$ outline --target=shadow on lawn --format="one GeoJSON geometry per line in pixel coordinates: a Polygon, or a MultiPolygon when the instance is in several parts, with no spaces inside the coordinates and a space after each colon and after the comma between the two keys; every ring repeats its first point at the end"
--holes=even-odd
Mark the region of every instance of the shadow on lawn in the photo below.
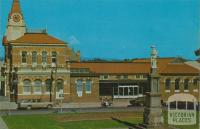
{"type": "Polygon", "coordinates": [[[136,124],[128,123],[130,122],[123,121],[119,119],[111,117],[111,119],[119,123],[121,123],[125,125],[125,126],[132,127],[136,126],[136,124]]]}

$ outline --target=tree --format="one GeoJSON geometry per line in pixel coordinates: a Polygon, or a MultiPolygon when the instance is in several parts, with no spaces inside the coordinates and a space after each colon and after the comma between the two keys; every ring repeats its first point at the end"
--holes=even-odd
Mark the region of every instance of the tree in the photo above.
{"type": "Polygon", "coordinates": [[[200,47],[199,49],[195,51],[195,55],[198,56],[200,56],[200,47]]]}

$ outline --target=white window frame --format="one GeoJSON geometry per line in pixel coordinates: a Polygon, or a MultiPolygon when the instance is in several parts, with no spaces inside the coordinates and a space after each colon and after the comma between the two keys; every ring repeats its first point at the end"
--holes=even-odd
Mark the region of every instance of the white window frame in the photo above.
{"type": "Polygon", "coordinates": [[[34,82],[33,92],[35,94],[42,94],[42,81],[38,79],[37,78],[34,82]],[[40,81],[41,82],[40,89],[40,91],[35,91],[35,87],[38,87],[40,86],[36,86],[36,82],[35,84],[36,81],[40,81]]]}
{"type": "MultiPolygon", "coordinates": [[[[23,82],[23,95],[30,95],[31,94],[31,81],[29,80],[28,79],[26,80],[30,82],[29,85],[30,92],[29,90],[29,92],[25,92],[24,89],[25,89],[24,86],[24,81],[26,81],[25,79],[23,82]]],[[[27,87],[28,87],[28,86],[27,85],[27,87]]]]}
{"type": "Polygon", "coordinates": [[[92,81],[89,79],[87,79],[85,85],[85,93],[87,94],[91,94],[92,90],[92,81]],[[87,90],[87,81],[90,81],[90,91],[87,90]]]}

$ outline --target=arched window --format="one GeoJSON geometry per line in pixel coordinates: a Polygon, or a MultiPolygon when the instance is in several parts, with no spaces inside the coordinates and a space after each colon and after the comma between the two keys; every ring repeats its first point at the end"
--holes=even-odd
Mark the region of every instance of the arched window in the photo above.
{"type": "Polygon", "coordinates": [[[91,93],[91,80],[87,79],[89,80],[86,80],[86,88],[85,86],[86,90],[86,93],[91,93]]]}
{"type": "Polygon", "coordinates": [[[43,64],[47,63],[47,53],[48,52],[44,51],[42,53],[42,62],[43,64]]]}
{"type": "Polygon", "coordinates": [[[55,86],[58,88],[56,88],[58,93],[60,91],[63,90],[64,86],[64,83],[62,79],[58,79],[57,81],[57,85],[55,86]]]}
{"type": "Polygon", "coordinates": [[[45,82],[45,90],[46,92],[50,92],[51,90],[51,79],[47,79],[45,82]]]}
{"type": "Polygon", "coordinates": [[[166,79],[165,84],[165,88],[166,90],[170,90],[170,86],[171,80],[170,79],[166,79]]]}
{"type": "Polygon", "coordinates": [[[34,51],[32,53],[32,62],[33,64],[37,64],[37,53],[38,52],[34,51]]]}
{"type": "Polygon", "coordinates": [[[27,53],[28,52],[24,51],[22,53],[22,63],[27,63],[27,53]]]}
{"type": "Polygon", "coordinates": [[[37,93],[41,93],[42,91],[42,81],[40,80],[35,80],[34,83],[34,92],[37,93]]]}
{"type": "Polygon", "coordinates": [[[82,96],[83,88],[82,89],[83,85],[82,81],[83,80],[79,79],[78,78],[76,86],[77,90],[77,94],[79,98],[80,97],[82,96]]]}
{"type": "Polygon", "coordinates": [[[23,92],[26,93],[31,93],[31,81],[27,79],[23,81],[23,92]]]}
{"type": "Polygon", "coordinates": [[[184,82],[184,90],[189,90],[189,79],[185,79],[184,82]]]}
{"type": "Polygon", "coordinates": [[[180,84],[180,79],[176,79],[175,82],[175,90],[179,90],[179,84],[180,86],[179,82],[180,84]]]}

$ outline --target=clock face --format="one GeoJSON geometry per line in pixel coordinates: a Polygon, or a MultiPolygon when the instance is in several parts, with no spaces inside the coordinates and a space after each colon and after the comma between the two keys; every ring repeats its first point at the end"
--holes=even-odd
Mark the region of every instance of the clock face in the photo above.
{"type": "Polygon", "coordinates": [[[22,17],[18,14],[14,14],[13,17],[12,17],[14,22],[19,22],[21,18],[22,17]]]}

